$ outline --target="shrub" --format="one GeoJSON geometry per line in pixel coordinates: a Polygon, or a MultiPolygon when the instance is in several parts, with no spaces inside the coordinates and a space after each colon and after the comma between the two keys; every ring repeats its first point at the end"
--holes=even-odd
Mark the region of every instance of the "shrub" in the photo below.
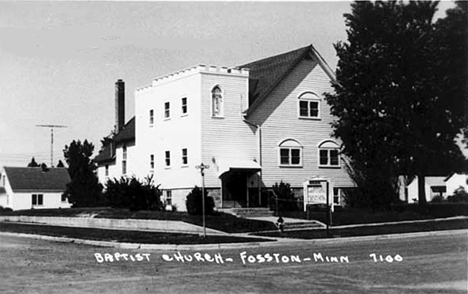
{"type": "Polygon", "coordinates": [[[440,203],[444,201],[444,198],[440,195],[436,195],[438,196],[434,196],[431,201],[431,202],[436,203],[440,203]]]}
{"type": "Polygon", "coordinates": [[[468,202],[468,194],[464,188],[465,187],[460,186],[459,188],[454,191],[454,195],[447,197],[447,201],[452,202],[468,202]]]}
{"type": "MultiPolygon", "coordinates": [[[[275,197],[277,197],[278,203],[278,210],[281,211],[290,211],[297,210],[298,208],[298,204],[294,194],[289,184],[282,181],[279,182],[281,183],[275,183],[275,184],[272,188],[274,196],[275,197]]],[[[276,199],[273,198],[271,202],[276,204],[276,199]]]]}
{"type": "MultiPolygon", "coordinates": [[[[187,196],[186,200],[186,204],[187,212],[192,215],[201,215],[203,212],[203,206],[202,191],[199,187],[195,186],[192,190],[187,196]]],[[[205,189],[204,198],[205,196],[205,214],[210,215],[208,214],[213,214],[214,208],[214,202],[213,198],[207,196],[208,194],[207,190],[205,189]]]]}
{"type": "Polygon", "coordinates": [[[146,178],[146,182],[142,183],[134,177],[130,179],[122,177],[120,180],[115,179],[113,180],[109,180],[106,184],[106,189],[104,196],[108,205],[115,208],[128,208],[133,211],[142,210],[162,210],[163,206],[160,200],[161,192],[158,185],[154,187],[152,177],[146,178]]]}
{"type": "Polygon", "coordinates": [[[8,207],[4,208],[3,206],[0,206],[0,212],[9,212],[14,211],[12,209],[8,207]]]}

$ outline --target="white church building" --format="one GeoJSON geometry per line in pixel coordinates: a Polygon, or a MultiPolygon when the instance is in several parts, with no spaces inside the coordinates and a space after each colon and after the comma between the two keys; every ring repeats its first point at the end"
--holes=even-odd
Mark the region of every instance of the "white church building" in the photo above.
{"type": "Polygon", "coordinates": [[[202,187],[202,178],[198,166],[202,163],[209,166],[205,171],[205,186],[218,207],[254,207],[267,205],[266,191],[281,181],[290,184],[298,198],[302,199],[304,183],[316,177],[328,179],[330,183],[329,197],[338,205],[342,203],[342,192],[353,184],[345,169],[339,154],[340,142],[331,137],[333,118],[330,114],[330,108],[324,99],[323,93],[332,91],[331,83],[335,82],[334,73],[313,46],[309,46],[233,68],[199,65],[191,67],[154,79],[150,84],[135,91],[135,116],[124,125],[124,83],[120,79],[116,84],[116,100],[117,134],[103,148],[95,159],[98,164],[98,178],[103,185],[108,179],[134,176],[141,179],[153,174],[155,184],[160,184],[166,202],[184,212],[186,195],[196,186],[202,187]]]}

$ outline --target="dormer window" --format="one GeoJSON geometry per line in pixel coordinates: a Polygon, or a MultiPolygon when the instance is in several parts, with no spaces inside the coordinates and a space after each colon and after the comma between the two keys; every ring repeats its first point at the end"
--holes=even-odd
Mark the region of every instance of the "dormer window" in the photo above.
{"type": "Polygon", "coordinates": [[[300,96],[298,100],[298,110],[299,118],[314,119],[320,119],[320,110],[321,100],[319,96],[314,93],[310,92],[306,92],[301,95],[300,96]]]}
{"type": "Polygon", "coordinates": [[[222,90],[219,86],[215,86],[212,90],[211,92],[212,102],[212,116],[215,117],[223,117],[224,113],[223,96],[222,90]]]}

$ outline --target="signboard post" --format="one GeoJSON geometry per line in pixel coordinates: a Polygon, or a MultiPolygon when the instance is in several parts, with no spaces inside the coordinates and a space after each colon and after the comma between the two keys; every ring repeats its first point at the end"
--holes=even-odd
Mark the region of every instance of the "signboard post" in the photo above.
{"type": "Polygon", "coordinates": [[[196,168],[200,170],[202,178],[202,209],[203,227],[203,238],[206,238],[206,231],[205,212],[205,197],[204,170],[209,168],[209,165],[204,165],[202,162],[201,165],[197,165],[196,168]]]}
{"type": "Polygon", "coordinates": [[[330,195],[329,180],[322,178],[315,178],[304,182],[304,211],[310,212],[307,208],[307,205],[312,204],[326,204],[326,224],[327,236],[329,233],[329,227],[331,222],[330,195]]]}

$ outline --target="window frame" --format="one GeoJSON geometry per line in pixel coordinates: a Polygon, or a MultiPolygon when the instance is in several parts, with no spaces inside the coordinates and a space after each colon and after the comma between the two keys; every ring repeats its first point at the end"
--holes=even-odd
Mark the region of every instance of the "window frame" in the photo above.
{"type": "Polygon", "coordinates": [[[307,91],[298,96],[297,113],[299,119],[314,120],[321,120],[321,104],[322,99],[315,93],[310,91],[307,91]],[[311,112],[311,108],[312,110],[311,104],[316,102],[317,106],[317,115],[312,117],[311,112]],[[307,103],[307,115],[302,115],[301,110],[304,108],[301,108],[301,103],[307,103]]]}
{"type": "Polygon", "coordinates": [[[164,101],[164,119],[167,120],[171,118],[170,111],[170,101],[166,101],[165,103],[164,101]]]}
{"type": "Polygon", "coordinates": [[[189,162],[188,153],[188,148],[183,148],[181,149],[182,159],[181,157],[182,161],[180,162],[182,162],[182,166],[188,166],[189,162]],[[185,150],[185,155],[184,153],[185,150]]]}
{"type": "Polygon", "coordinates": [[[182,97],[181,100],[181,116],[187,116],[188,114],[188,98],[186,97],[182,97]],[[185,104],[184,102],[185,99],[185,104]]]}
{"type": "Polygon", "coordinates": [[[284,140],[278,144],[278,165],[281,167],[290,167],[295,168],[299,167],[299,168],[303,167],[303,146],[297,141],[293,139],[287,139],[285,140],[284,140]],[[284,155],[282,154],[284,150],[288,150],[287,155],[288,163],[283,163],[284,155]],[[297,157],[299,158],[299,162],[297,163],[293,163],[293,158],[297,157]],[[297,156],[293,156],[293,151],[299,151],[299,155],[297,156]]]}
{"type": "Polygon", "coordinates": [[[154,124],[154,109],[150,109],[149,112],[149,126],[153,126],[154,124]]]}
{"type": "Polygon", "coordinates": [[[318,162],[318,167],[323,168],[333,168],[340,169],[341,167],[341,162],[339,149],[339,145],[335,142],[332,140],[326,140],[321,142],[318,146],[318,157],[317,164],[318,162]],[[326,157],[327,161],[326,163],[322,163],[322,152],[325,151],[326,153],[326,157]],[[336,164],[332,164],[333,158],[335,158],[331,153],[336,151],[336,164]],[[334,145],[333,147],[330,145],[334,145]]]}
{"type": "Polygon", "coordinates": [[[33,207],[39,206],[43,206],[44,205],[43,202],[43,194],[32,194],[31,202],[33,207]]]}
{"type": "Polygon", "coordinates": [[[155,168],[154,162],[155,164],[154,159],[154,154],[150,154],[150,171],[154,171],[154,166],[155,168]]]}
{"type": "Polygon", "coordinates": [[[127,146],[125,143],[122,148],[122,174],[125,175],[127,174],[127,146]]]}
{"type": "Polygon", "coordinates": [[[173,198],[172,195],[172,190],[165,190],[165,200],[166,206],[170,206],[174,205],[172,203],[173,198]]]}
{"type": "Polygon", "coordinates": [[[165,168],[170,168],[171,166],[171,159],[170,150],[165,150],[165,168]]]}
{"type": "Polygon", "coordinates": [[[224,118],[224,90],[219,86],[221,85],[217,85],[213,86],[210,92],[211,110],[211,114],[212,118],[224,118]],[[219,90],[219,93],[216,93],[216,95],[218,95],[221,97],[216,98],[217,101],[219,101],[219,111],[217,114],[215,111],[215,97],[215,90],[219,90]]]}

